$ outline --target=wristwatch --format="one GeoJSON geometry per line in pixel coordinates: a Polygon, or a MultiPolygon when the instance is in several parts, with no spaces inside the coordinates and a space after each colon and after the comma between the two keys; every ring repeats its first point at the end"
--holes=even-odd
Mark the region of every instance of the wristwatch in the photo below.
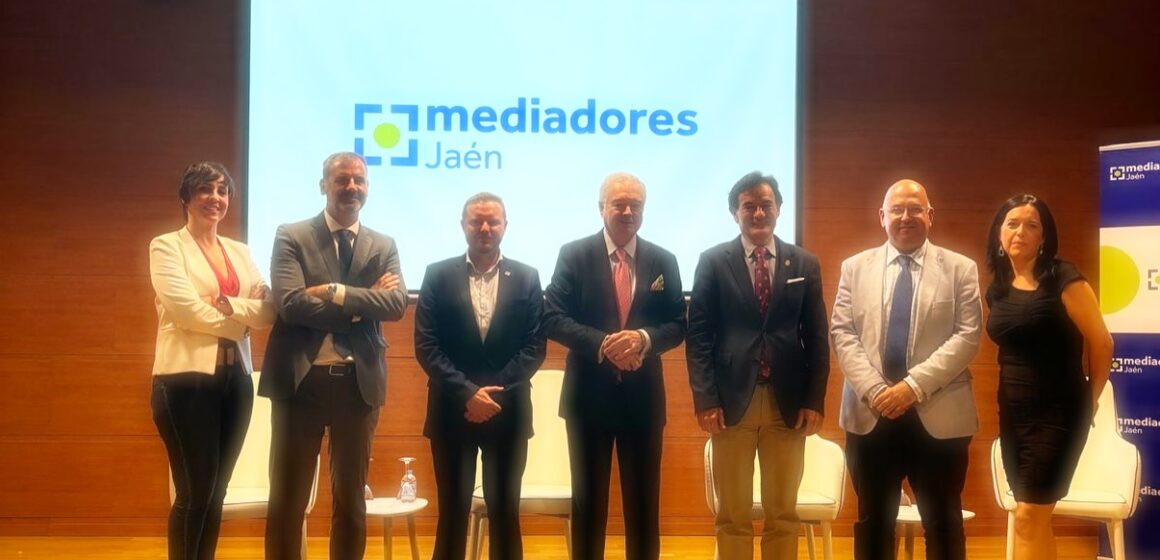
{"type": "Polygon", "coordinates": [[[328,300],[333,300],[337,292],[338,284],[331,282],[333,283],[328,284],[326,294],[328,300]]]}

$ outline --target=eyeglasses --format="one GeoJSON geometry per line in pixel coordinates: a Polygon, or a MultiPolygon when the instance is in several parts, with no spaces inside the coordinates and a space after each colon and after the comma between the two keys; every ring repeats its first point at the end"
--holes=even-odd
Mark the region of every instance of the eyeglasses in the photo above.
{"type": "Polygon", "coordinates": [[[898,218],[907,215],[910,217],[917,217],[922,215],[931,209],[930,207],[919,206],[893,206],[885,210],[891,217],[898,218]]]}
{"type": "Polygon", "coordinates": [[[765,214],[769,214],[773,213],[775,206],[773,203],[756,204],[751,203],[747,203],[740,206],[740,211],[747,215],[753,215],[759,208],[765,214]]]}

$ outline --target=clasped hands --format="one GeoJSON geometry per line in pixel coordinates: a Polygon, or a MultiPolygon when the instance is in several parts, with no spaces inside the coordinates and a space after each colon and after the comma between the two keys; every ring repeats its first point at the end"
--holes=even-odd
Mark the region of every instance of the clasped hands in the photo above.
{"type": "Polygon", "coordinates": [[[499,386],[486,386],[478,389],[472,397],[468,399],[464,416],[469,422],[478,424],[483,423],[489,420],[501,411],[502,407],[492,398],[492,395],[503,391],[503,387],[499,386]]]}
{"type": "Polygon", "coordinates": [[[641,367],[643,359],[644,338],[638,330],[623,330],[607,335],[603,340],[600,350],[604,357],[608,360],[620,371],[635,371],[641,367]]]}
{"type": "MultiPolygon", "coordinates": [[[[205,296],[201,299],[209,305],[217,310],[225,316],[229,316],[233,314],[233,309],[228,300],[221,297],[205,296]]],[[[264,300],[268,294],[268,286],[260,282],[251,287],[248,297],[250,299],[264,300]]]]}
{"type": "Polygon", "coordinates": [[[878,392],[870,402],[871,408],[881,416],[890,419],[898,418],[913,406],[917,400],[917,396],[909,384],[904,381],[900,381],[878,392]]]}
{"type": "MultiPolygon", "coordinates": [[[[391,272],[386,272],[369,288],[373,290],[391,291],[397,289],[400,284],[399,275],[391,272]]],[[[329,301],[333,298],[329,290],[329,284],[319,284],[305,289],[306,294],[324,301],[329,301]]]]}

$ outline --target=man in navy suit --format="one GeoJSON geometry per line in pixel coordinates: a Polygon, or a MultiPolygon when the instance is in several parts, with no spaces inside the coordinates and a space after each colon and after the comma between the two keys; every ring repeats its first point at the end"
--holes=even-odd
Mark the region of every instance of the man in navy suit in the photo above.
{"type": "Polygon", "coordinates": [[[763,560],[797,559],[798,518],[796,512],[797,491],[803,472],[805,436],[816,433],[821,424],[829,367],[828,332],[818,259],[812,254],[772,235],[783,199],[774,178],[753,172],[742,177],[729,192],[729,207],[742,235],[703,252],[696,270],[690,308],[686,357],[698,424],[712,436],[714,471],[720,500],[716,520],[718,553],[723,560],[752,559],[752,485],[755,452],[760,459],[764,524],[760,548],[763,560]]]}
{"type": "Polygon", "coordinates": [[[522,559],[519,507],[521,478],[526,467],[528,440],[532,435],[530,380],[545,358],[545,339],[539,334],[543,302],[540,281],[536,269],[501,255],[500,246],[507,225],[506,211],[501,198],[489,192],[471,196],[464,205],[461,223],[468,244],[467,253],[428,266],[422,285],[415,318],[415,349],[418,362],[429,377],[427,415],[423,434],[430,439],[438,494],[439,515],[433,560],[461,560],[465,555],[467,523],[474,485],[477,452],[482,452],[483,488],[489,523],[489,558],[522,559]]]}
{"type": "Polygon", "coordinates": [[[663,427],[665,423],[665,397],[660,354],[680,344],[685,334],[685,308],[677,262],[673,254],[636,236],[644,215],[645,187],[638,178],[626,173],[614,173],[603,180],[598,205],[604,222],[604,231],[563,245],[546,297],[544,327],[549,337],[568,347],[560,410],[567,428],[572,480],[572,558],[576,560],[603,559],[612,450],[616,446],[624,512],[626,559],[656,559],[659,555],[659,498],[663,427]]]}

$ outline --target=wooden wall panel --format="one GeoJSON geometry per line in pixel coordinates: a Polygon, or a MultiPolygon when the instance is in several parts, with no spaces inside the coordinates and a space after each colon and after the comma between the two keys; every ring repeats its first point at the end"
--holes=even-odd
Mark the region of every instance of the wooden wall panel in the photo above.
{"type": "MultiPolygon", "coordinates": [[[[60,10],[29,0],[13,0],[0,13],[0,190],[8,196],[0,209],[0,312],[4,319],[0,356],[0,534],[59,535],[162,535],[167,496],[164,452],[150,419],[148,397],[155,322],[145,249],[151,237],[182,225],[175,197],[180,170],[198,158],[223,161],[239,179],[245,176],[242,137],[240,0],[148,2],[118,0],[60,10]]],[[[1053,206],[1061,227],[1063,253],[1094,279],[1097,265],[1097,145],[1160,137],[1159,54],[1151,24],[1160,18],[1160,6],[1153,2],[1025,4],[988,0],[958,5],[911,0],[865,3],[806,1],[807,65],[803,71],[803,239],[821,259],[826,302],[832,304],[841,260],[884,239],[875,214],[887,184],[906,176],[926,183],[936,209],[933,240],[980,261],[990,215],[1004,198],[1022,190],[1039,194],[1053,206]]],[[[422,492],[432,497],[429,448],[421,435],[427,380],[414,361],[411,313],[387,327],[390,400],[380,416],[371,481],[378,493],[390,493],[398,482],[400,454],[416,454],[422,492]]],[[[665,356],[668,419],[662,480],[662,528],[668,534],[709,534],[713,527],[703,502],[701,452],[704,439],[693,420],[681,348],[665,356]]],[[[979,514],[967,527],[971,534],[1002,535],[1005,519],[990,497],[989,446],[995,435],[995,346],[986,340],[972,365],[982,426],[973,443],[965,505],[979,514]]],[[[823,436],[843,442],[837,419],[842,374],[834,368],[829,382],[823,436]]],[[[325,534],[330,508],[325,474],[319,504],[311,519],[312,534],[325,534]]],[[[848,536],[856,502],[850,490],[836,533],[848,536]]],[[[238,198],[224,225],[225,234],[237,236],[244,203],[238,198]]],[[[259,534],[260,522],[227,523],[225,535],[259,534]]],[[[557,521],[528,519],[528,533],[559,533],[557,521]]],[[[552,343],[545,367],[563,367],[563,349],[552,343]]],[[[1060,534],[1091,534],[1091,526],[1072,522],[1060,527],[1060,534]]],[[[619,531],[619,494],[613,486],[611,531],[619,531]]],[[[433,507],[420,518],[420,531],[431,533],[435,512],[433,507]]],[[[265,333],[255,335],[256,362],[265,350],[265,333]]]]}

